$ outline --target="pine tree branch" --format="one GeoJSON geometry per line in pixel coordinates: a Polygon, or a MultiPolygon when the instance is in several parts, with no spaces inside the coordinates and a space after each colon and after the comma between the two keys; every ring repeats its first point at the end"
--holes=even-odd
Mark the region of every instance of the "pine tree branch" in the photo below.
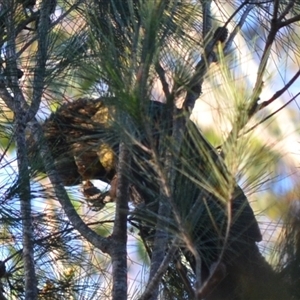
{"type": "MultiPolygon", "coordinates": [[[[174,170],[172,170],[172,155],[168,149],[165,149],[166,160],[166,164],[162,167],[160,163],[157,151],[153,151],[153,156],[155,161],[153,167],[158,175],[160,183],[160,191],[161,198],[159,204],[157,215],[157,220],[155,226],[156,229],[154,239],[154,244],[152,252],[151,261],[150,273],[149,278],[151,283],[156,274],[163,263],[166,254],[167,248],[168,238],[168,230],[167,225],[171,215],[171,210],[176,216],[176,209],[173,202],[172,197],[171,189],[169,185],[174,179],[174,170]]],[[[157,299],[159,292],[159,285],[157,280],[154,280],[154,283],[152,284],[151,295],[149,295],[149,299],[153,300],[157,299]]]]}
{"type": "MultiPolygon", "coordinates": [[[[203,13],[203,31],[202,29],[203,40],[206,41],[204,49],[200,62],[195,66],[195,71],[186,88],[187,92],[183,105],[184,108],[191,113],[196,101],[202,92],[202,85],[206,74],[209,68],[210,64],[214,61],[214,56],[213,49],[218,41],[218,36],[210,39],[211,21],[211,1],[202,0],[204,1],[201,1],[203,13]]],[[[230,36],[224,48],[225,55],[229,50],[234,38],[240,29],[246,21],[248,15],[255,5],[250,4],[252,5],[248,5],[246,9],[242,15],[239,22],[230,36]]],[[[245,1],[240,5],[224,25],[225,29],[227,25],[242,8],[247,5],[249,1],[245,1]]]]}
{"type": "Polygon", "coordinates": [[[159,202],[159,207],[157,215],[158,215],[157,221],[155,225],[156,230],[154,240],[154,245],[151,258],[151,262],[150,273],[149,277],[150,281],[147,286],[147,288],[149,295],[143,299],[154,300],[158,298],[159,292],[159,285],[160,281],[159,280],[163,274],[162,271],[165,271],[167,266],[163,264],[166,257],[165,255],[167,250],[168,234],[165,219],[159,217],[163,216],[168,219],[170,217],[171,211],[170,207],[164,199],[159,202]]]}
{"type": "MultiPolygon", "coordinates": [[[[175,254],[178,249],[179,238],[175,238],[170,248],[167,253],[163,258],[159,266],[155,271],[155,274],[152,276],[150,275],[151,280],[148,283],[146,289],[142,295],[139,299],[139,300],[143,300],[156,299],[158,295],[158,288],[162,277],[166,271],[169,265],[169,264],[174,257],[175,254]]],[[[156,255],[152,251],[152,256],[156,255]]]]}
{"type": "Polygon", "coordinates": [[[299,78],[300,74],[300,70],[298,70],[295,74],[283,88],[275,92],[273,96],[268,100],[264,101],[260,104],[258,105],[257,110],[258,111],[266,107],[270,104],[274,102],[277,99],[286,91],[291,87],[294,82],[299,78]]]}
{"type": "Polygon", "coordinates": [[[263,76],[264,76],[271,52],[272,47],[274,43],[278,32],[280,28],[280,22],[278,19],[279,2],[275,0],[274,4],[273,15],[271,21],[271,26],[266,41],[260,61],[258,68],[255,86],[254,87],[250,101],[246,105],[246,109],[240,112],[236,121],[237,122],[232,123],[233,127],[226,140],[224,144],[224,149],[226,149],[228,145],[237,139],[239,135],[239,133],[245,126],[256,112],[258,111],[260,107],[258,103],[259,97],[263,88],[264,81],[263,80],[263,76]]]}
{"type": "MultiPolygon", "coordinates": [[[[229,52],[234,40],[234,39],[241,29],[247,20],[247,18],[249,14],[254,7],[254,5],[248,5],[242,15],[239,21],[236,25],[234,29],[227,40],[223,50],[225,55],[229,52]]],[[[246,2],[243,2],[236,12],[237,12],[244,7],[243,6],[249,1],[244,1],[246,2]]],[[[230,19],[226,22],[224,26],[226,27],[234,15],[235,14],[233,14],[230,19]]]]}
{"type": "Polygon", "coordinates": [[[6,68],[10,76],[8,76],[7,83],[14,95],[14,101],[12,108],[15,117],[14,119],[17,158],[18,169],[19,175],[18,179],[22,224],[23,261],[24,267],[25,295],[25,300],[36,300],[38,294],[34,258],[34,244],[32,220],[31,193],[29,170],[29,164],[27,154],[27,150],[25,130],[27,124],[26,115],[24,108],[25,98],[18,84],[16,56],[16,30],[14,20],[14,5],[5,1],[4,4],[4,8],[11,12],[5,15],[5,20],[8,39],[6,46],[6,68]]]}
{"type": "MultiPolygon", "coordinates": [[[[47,1],[43,2],[39,14],[37,32],[36,36],[28,43],[33,43],[36,38],[37,43],[36,64],[34,67],[33,90],[32,101],[29,109],[27,118],[30,120],[35,116],[40,106],[41,101],[43,93],[45,87],[46,65],[52,46],[53,41],[51,41],[50,30],[56,24],[65,18],[75,10],[83,0],[79,0],[74,4],[53,23],[52,24],[50,19],[51,9],[51,2],[47,1]]],[[[18,54],[19,55],[26,49],[26,45],[18,54]]]]}
{"type": "Polygon", "coordinates": [[[37,25],[37,41],[36,64],[34,67],[33,90],[32,100],[28,114],[28,120],[31,120],[36,114],[40,106],[41,100],[43,93],[45,83],[46,67],[46,63],[49,55],[50,49],[51,39],[50,41],[49,31],[51,27],[51,21],[50,19],[51,9],[50,5],[51,1],[46,2],[42,2],[38,20],[37,25]]]}
{"type": "MultiPolygon", "coordinates": [[[[276,36],[280,28],[280,23],[278,20],[278,12],[279,0],[274,1],[274,7],[270,30],[268,34],[263,52],[258,68],[256,82],[253,91],[251,100],[248,106],[247,112],[250,117],[252,117],[254,111],[256,111],[258,99],[263,87],[263,78],[271,52],[271,49],[275,41],[276,36]]],[[[245,120],[239,127],[243,128],[245,122],[248,122],[249,118],[245,120]]]]}
{"type": "Polygon", "coordinates": [[[280,28],[288,26],[291,24],[295,23],[300,21],[300,15],[296,15],[298,16],[295,16],[291,18],[286,20],[279,23],[279,26],[280,28]]]}
{"type": "MultiPolygon", "coordinates": [[[[194,107],[196,101],[199,96],[202,92],[202,86],[204,79],[204,77],[207,72],[211,62],[213,61],[212,51],[215,44],[216,40],[212,39],[212,40],[208,42],[205,46],[204,53],[201,57],[200,62],[196,65],[194,73],[188,84],[187,89],[187,94],[184,101],[183,106],[185,110],[191,113],[194,107]]],[[[202,9],[203,13],[203,24],[202,37],[203,41],[208,40],[208,35],[211,29],[211,1],[201,0],[202,9]]]]}
{"type": "Polygon", "coordinates": [[[293,97],[288,101],[288,102],[283,105],[278,109],[264,118],[260,121],[254,125],[244,132],[243,133],[242,135],[246,135],[248,133],[252,131],[257,127],[269,119],[282,110],[297,98],[300,94],[300,93],[298,93],[293,97]]]}
{"type": "MultiPolygon", "coordinates": [[[[21,208],[23,239],[23,257],[25,280],[25,299],[30,300],[37,299],[37,283],[35,271],[34,256],[34,244],[32,220],[31,195],[30,179],[29,174],[29,165],[26,148],[25,132],[26,120],[22,111],[16,109],[14,112],[15,114],[16,135],[17,153],[17,157],[19,173],[19,192],[21,208]]],[[[16,106],[20,104],[18,97],[16,94],[15,99],[16,106]]]]}
{"type": "MultiPolygon", "coordinates": [[[[67,17],[69,15],[80,6],[80,4],[84,3],[84,0],[78,0],[77,2],[70,6],[70,8],[64,12],[58,17],[56,19],[54,22],[52,22],[49,28],[50,29],[54,27],[67,17]]],[[[20,48],[17,54],[18,59],[28,48],[29,47],[38,39],[38,35],[34,35],[20,48]]]]}
{"type": "Polygon", "coordinates": [[[118,178],[117,187],[115,219],[112,236],[111,237],[111,245],[108,249],[108,253],[110,254],[112,262],[112,276],[113,280],[112,297],[113,300],[127,300],[127,227],[127,218],[129,207],[128,208],[129,194],[129,185],[128,174],[125,173],[128,169],[128,164],[130,160],[130,153],[125,144],[122,141],[119,147],[119,157],[117,177],[118,178]]]}

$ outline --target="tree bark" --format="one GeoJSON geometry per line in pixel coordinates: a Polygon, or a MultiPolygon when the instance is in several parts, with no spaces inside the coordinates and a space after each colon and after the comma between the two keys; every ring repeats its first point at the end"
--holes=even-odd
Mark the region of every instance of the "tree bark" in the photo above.
{"type": "MultiPolygon", "coordinates": [[[[34,253],[34,238],[32,222],[31,197],[31,192],[28,160],[27,156],[25,136],[25,130],[26,124],[25,115],[22,110],[15,108],[15,115],[16,142],[17,146],[17,158],[19,173],[19,193],[21,210],[22,222],[23,250],[24,275],[25,287],[25,300],[33,300],[37,299],[37,282],[35,270],[34,253]]],[[[16,96],[15,98],[17,108],[19,102],[16,96]]]]}
{"type": "Polygon", "coordinates": [[[113,286],[112,293],[112,300],[127,300],[127,221],[129,192],[129,182],[127,178],[126,169],[128,169],[128,164],[130,156],[129,152],[124,143],[121,143],[119,149],[119,160],[117,176],[118,176],[117,188],[116,203],[115,219],[112,237],[112,246],[109,250],[109,254],[111,255],[112,263],[113,286]]]}
{"type": "Polygon", "coordinates": [[[15,8],[13,2],[9,1],[3,1],[1,9],[11,12],[6,14],[4,19],[7,31],[7,42],[5,47],[6,63],[6,71],[8,72],[7,81],[7,85],[4,89],[9,96],[9,88],[14,96],[11,108],[14,113],[14,125],[17,156],[18,174],[18,186],[20,202],[20,206],[22,221],[22,231],[23,257],[24,271],[25,293],[25,300],[33,300],[37,299],[38,293],[37,286],[37,282],[35,270],[34,253],[34,238],[32,222],[31,197],[31,191],[29,169],[29,165],[27,153],[25,130],[27,125],[27,111],[24,104],[26,103],[22,92],[18,83],[18,74],[16,48],[16,34],[15,21],[13,17],[15,8]]]}

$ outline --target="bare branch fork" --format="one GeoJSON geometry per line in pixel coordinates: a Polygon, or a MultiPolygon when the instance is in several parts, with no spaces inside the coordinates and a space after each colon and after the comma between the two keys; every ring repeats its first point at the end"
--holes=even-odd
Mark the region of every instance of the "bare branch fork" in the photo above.
{"type": "MultiPolygon", "coordinates": [[[[265,101],[260,104],[258,104],[260,94],[263,88],[263,78],[270,55],[272,47],[275,41],[278,31],[283,27],[288,25],[294,21],[287,20],[282,22],[282,20],[288,13],[293,7],[295,1],[290,1],[283,12],[279,16],[279,0],[274,1],[273,16],[271,21],[271,25],[270,30],[267,37],[265,46],[260,62],[258,69],[256,81],[253,91],[251,99],[247,105],[247,107],[244,112],[240,114],[237,121],[233,125],[233,129],[229,134],[225,143],[223,144],[225,149],[227,144],[232,142],[239,137],[239,133],[253,116],[256,113],[260,110],[264,108],[274,101],[284,93],[296,80],[300,75],[300,70],[296,72],[296,73],[290,80],[282,89],[277,91],[269,100],[265,101]]],[[[295,16],[297,17],[289,19],[296,21],[300,19],[300,16],[295,16]]]]}
{"type": "MultiPolygon", "coordinates": [[[[298,93],[293,97],[288,101],[288,102],[283,105],[278,109],[264,118],[256,124],[254,125],[250,128],[241,134],[244,135],[250,132],[263,123],[269,119],[282,110],[297,98],[300,94],[300,93],[298,93]]],[[[241,136],[240,134],[239,138],[241,136]]]]}

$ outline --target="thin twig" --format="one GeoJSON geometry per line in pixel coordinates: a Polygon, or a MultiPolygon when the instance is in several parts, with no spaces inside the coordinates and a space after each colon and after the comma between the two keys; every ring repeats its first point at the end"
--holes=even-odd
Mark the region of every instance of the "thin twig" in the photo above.
{"type": "Polygon", "coordinates": [[[172,244],[164,258],[160,264],[159,268],[156,270],[155,274],[151,277],[151,281],[148,284],[145,291],[139,299],[140,300],[148,300],[153,297],[153,291],[155,291],[157,286],[160,284],[162,276],[166,271],[172,258],[173,258],[178,248],[179,238],[177,237],[173,240],[172,244]]]}
{"type": "Polygon", "coordinates": [[[294,6],[295,2],[295,0],[290,0],[288,4],[287,4],[285,8],[278,18],[279,21],[281,21],[290,11],[294,6]]]}
{"type": "MultiPolygon", "coordinates": [[[[51,25],[49,29],[54,27],[58,24],[75,9],[82,3],[84,3],[84,0],[78,0],[77,3],[73,4],[68,10],[60,15],[55,21],[51,23],[51,25]]],[[[35,35],[18,51],[17,55],[18,59],[26,50],[29,47],[36,41],[38,37],[35,35]]]]}
{"type": "Polygon", "coordinates": [[[264,108],[273,102],[277,99],[296,81],[300,75],[300,68],[296,73],[283,88],[275,92],[273,96],[268,100],[265,101],[258,105],[257,111],[262,109],[264,108]]]}
{"type": "MultiPolygon", "coordinates": [[[[254,7],[254,5],[249,5],[245,10],[242,15],[239,21],[236,25],[234,29],[231,33],[227,41],[223,50],[225,56],[228,51],[229,51],[236,36],[240,31],[246,21],[249,14],[254,7]]],[[[244,3],[238,8],[241,9],[244,5],[245,3],[244,3]]],[[[227,20],[226,25],[228,22],[227,20]]]]}
{"type": "Polygon", "coordinates": [[[167,82],[165,71],[159,62],[157,62],[155,66],[155,69],[160,79],[162,86],[166,99],[169,99],[170,97],[170,93],[169,86],[167,82]]]}
{"type": "Polygon", "coordinates": [[[300,15],[298,15],[296,16],[286,20],[279,23],[279,27],[281,28],[289,25],[296,22],[300,21],[300,15]]]}
{"type": "MultiPolygon", "coordinates": [[[[284,108],[287,106],[293,101],[300,95],[300,92],[298,93],[291,99],[286,103],[278,109],[266,117],[256,124],[254,125],[246,131],[241,134],[244,135],[245,135],[256,128],[257,127],[272,117],[279,112],[284,108]]],[[[239,138],[241,136],[240,134],[239,138]]]]}

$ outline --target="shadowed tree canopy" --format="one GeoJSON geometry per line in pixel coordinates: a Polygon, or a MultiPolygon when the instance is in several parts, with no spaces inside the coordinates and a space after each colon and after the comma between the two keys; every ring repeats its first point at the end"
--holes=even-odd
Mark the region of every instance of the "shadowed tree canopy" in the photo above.
{"type": "Polygon", "coordinates": [[[81,299],[146,300],[300,300],[300,244],[298,167],[300,159],[290,152],[297,152],[299,139],[297,105],[300,57],[299,38],[300,7],[297,1],[126,0],[40,0],[1,0],[0,5],[0,214],[0,299],[19,300],[81,299]],[[281,242],[274,241],[276,234],[281,236],[281,242]],[[271,217],[277,223],[272,229],[271,217]]]}
{"type": "MultiPolygon", "coordinates": [[[[175,182],[174,201],[181,217],[191,229],[187,229],[202,260],[201,267],[203,281],[207,280],[212,272],[212,266],[216,264],[218,269],[225,268],[220,281],[209,299],[214,299],[222,294],[223,299],[232,299],[233,295],[244,294],[249,287],[243,287],[243,280],[249,280],[249,275],[255,283],[259,274],[272,271],[262,257],[256,245],[261,239],[261,234],[253,212],[244,194],[227,170],[221,157],[211,145],[205,140],[197,127],[190,121],[180,153],[181,159],[179,164],[175,182]],[[231,215],[230,219],[231,223],[228,227],[228,205],[224,199],[231,197],[229,210],[231,215]],[[194,184],[193,180],[199,181],[201,185],[206,186],[206,191],[199,188],[199,184],[194,184]],[[194,165],[194,171],[190,170],[190,165],[194,165]],[[215,190],[221,194],[215,195],[215,190]],[[189,186],[188,190],[182,187],[189,186]],[[191,177],[186,175],[191,172],[191,177]]],[[[113,107],[108,108],[105,104],[105,99],[79,99],[63,105],[42,124],[45,140],[51,150],[57,170],[65,185],[74,185],[94,179],[101,179],[109,184],[116,173],[118,152],[117,137],[110,127],[113,119],[113,107]]],[[[132,185],[131,189],[136,192],[131,194],[132,200],[137,205],[137,215],[133,217],[134,222],[140,223],[139,227],[143,234],[144,240],[150,250],[152,242],[151,221],[146,216],[157,212],[158,206],[156,196],[159,192],[159,182],[144,171],[155,173],[149,166],[144,168],[146,155],[139,151],[132,150],[135,160],[131,168],[135,178],[131,178],[132,185]],[[145,216],[140,219],[141,210],[145,216]],[[141,207],[141,200],[145,206],[141,207]]],[[[152,114],[148,120],[155,123],[152,127],[152,136],[156,141],[160,140],[157,130],[162,123],[166,104],[149,102],[149,106],[156,108],[147,110],[152,114]]],[[[192,269],[196,272],[197,266],[195,259],[191,253],[183,248],[179,249],[190,263],[192,269]]],[[[261,293],[262,289],[270,289],[270,285],[275,281],[273,277],[269,285],[264,280],[264,285],[257,290],[261,293]]],[[[142,139],[140,142],[147,146],[154,141],[142,139]]],[[[99,194],[99,189],[94,192],[99,194]]]]}

